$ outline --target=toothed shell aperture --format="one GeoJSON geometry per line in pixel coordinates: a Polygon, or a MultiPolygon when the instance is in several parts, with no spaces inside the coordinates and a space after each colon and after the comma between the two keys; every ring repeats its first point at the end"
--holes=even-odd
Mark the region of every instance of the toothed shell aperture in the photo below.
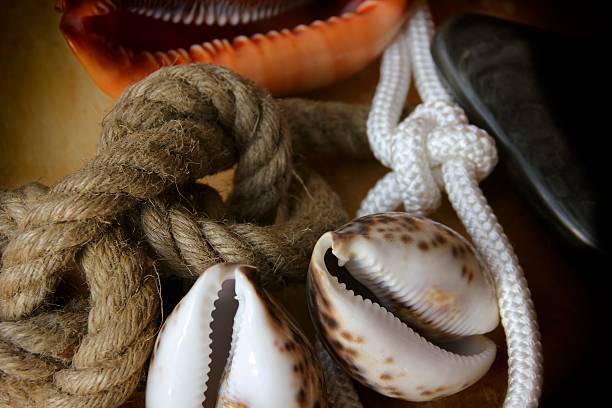
{"type": "Polygon", "coordinates": [[[485,374],[494,360],[496,349],[495,344],[485,337],[476,335],[494,330],[499,320],[494,288],[473,248],[460,235],[436,222],[402,213],[385,213],[359,218],[335,231],[324,234],[315,245],[308,278],[310,310],[318,332],[333,355],[356,380],[387,396],[413,401],[423,401],[452,394],[472,385],[485,374]],[[324,259],[329,249],[343,267],[374,295],[376,303],[353,292],[331,274],[324,259]],[[442,348],[430,341],[444,342],[442,348]]]}
{"type": "Polygon", "coordinates": [[[204,272],[166,320],[158,336],[149,369],[146,393],[146,407],[202,407],[209,374],[211,359],[211,330],[212,314],[223,283],[231,278],[235,280],[235,291],[238,307],[234,319],[230,353],[225,367],[216,407],[242,407],[257,408],[325,406],[323,378],[321,368],[308,341],[281,307],[256,283],[254,267],[235,264],[218,264],[204,272]]]}

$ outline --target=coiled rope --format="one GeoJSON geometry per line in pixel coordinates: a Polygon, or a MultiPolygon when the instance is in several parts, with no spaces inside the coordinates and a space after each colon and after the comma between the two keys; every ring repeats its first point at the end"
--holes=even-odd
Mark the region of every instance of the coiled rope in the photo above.
{"type": "Polygon", "coordinates": [[[273,286],[304,279],[312,246],[322,233],[348,220],[336,194],[315,174],[292,164],[291,137],[303,139],[295,144],[298,156],[307,153],[299,149],[319,149],[318,155],[344,154],[369,155],[364,129],[367,108],[350,108],[338,103],[317,104],[287,100],[278,105],[263,89],[221,67],[206,65],[187,65],[162,69],[130,88],[105,119],[96,158],[49,189],[35,183],[13,191],[0,191],[0,393],[0,406],[107,407],[123,404],[139,383],[158,328],[160,303],[157,271],[162,262],[169,273],[193,278],[209,266],[220,261],[249,262],[258,266],[264,283],[273,286]],[[236,165],[234,188],[226,207],[213,189],[196,185],[194,180],[236,165]],[[86,287],[75,291],[64,288],[82,278],[86,287]],[[334,152],[325,142],[334,134],[334,152]],[[283,214],[284,218],[274,225],[270,222],[283,214]],[[316,118],[317,126],[306,126],[316,118]]]}

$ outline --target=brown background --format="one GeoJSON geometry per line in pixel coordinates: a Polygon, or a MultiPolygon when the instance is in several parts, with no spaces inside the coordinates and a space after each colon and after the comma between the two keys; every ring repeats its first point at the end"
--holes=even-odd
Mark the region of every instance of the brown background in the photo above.
{"type": "MultiPolygon", "coordinates": [[[[113,101],[96,88],[69,50],[58,30],[59,15],[53,11],[51,0],[25,0],[17,2],[3,2],[0,6],[0,188],[9,188],[34,180],[50,184],[76,169],[93,156],[101,119],[113,101]]],[[[571,250],[556,238],[515,193],[513,186],[500,169],[483,183],[484,190],[515,248],[529,281],[541,326],[545,356],[545,381],[543,406],[558,400],[587,402],[588,397],[606,392],[593,387],[592,359],[597,353],[591,346],[595,341],[599,313],[596,292],[590,284],[596,263],[589,255],[571,250]]],[[[436,22],[444,21],[448,16],[467,11],[478,11],[561,31],[583,32],[592,30],[588,8],[571,3],[487,0],[431,1],[436,22]]],[[[493,368],[479,383],[456,396],[427,404],[412,404],[389,400],[367,390],[359,389],[366,406],[403,407],[414,406],[435,407],[500,406],[505,392],[506,372],[504,334],[498,329],[492,336],[501,349],[493,368]]],[[[341,196],[345,207],[353,214],[369,188],[386,170],[375,162],[357,163],[347,161],[339,163],[315,163],[317,167],[341,196]]],[[[308,95],[315,98],[367,103],[370,99],[377,80],[378,62],[347,80],[308,95]]],[[[463,232],[463,230],[446,202],[433,217],[463,232]]],[[[213,179],[213,184],[226,193],[230,190],[230,173],[213,179]]],[[[141,405],[141,395],[136,395],[133,403],[141,405]]],[[[302,313],[301,306],[294,304],[292,308],[302,313]]],[[[286,302],[292,296],[284,295],[286,302]]]]}

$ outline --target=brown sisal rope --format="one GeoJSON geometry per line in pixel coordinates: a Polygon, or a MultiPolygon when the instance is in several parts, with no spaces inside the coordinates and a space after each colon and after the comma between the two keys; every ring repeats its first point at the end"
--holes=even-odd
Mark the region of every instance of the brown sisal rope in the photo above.
{"type": "Polygon", "coordinates": [[[202,211],[195,215],[179,203],[155,200],[144,208],[141,214],[141,228],[148,243],[156,250],[159,259],[165,260],[175,274],[184,278],[193,279],[210,266],[220,262],[241,262],[257,266],[263,285],[269,287],[278,287],[294,282],[303,281],[307,270],[312,246],[323,233],[346,221],[347,216],[338,197],[332,193],[326,183],[316,173],[310,173],[303,178],[296,174],[292,185],[295,195],[290,199],[289,212],[287,222],[264,226],[251,223],[231,223],[212,216],[202,217],[202,211]]]}
{"type": "Polygon", "coordinates": [[[337,197],[318,176],[292,170],[291,133],[301,141],[296,146],[300,155],[308,156],[308,149],[319,149],[324,156],[339,150],[360,158],[368,154],[362,108],[339,114],[344,108],[336,104],[321,104],[318,115],[315,103],[284,101],[280,110],[264,90],[217,66],[185,65],[160,70],[128,90],[105,119],[96,158],[48,190],[38,184],[0,194],[0,250],[3,258],[0,273],[0,406],[117,406],[126,400],[140,381],[158,327],[159,291],[154,261],[147,254],[147,248],[137,236],[139,230],[154,255],[181,276],[194,276],[218,261],[250,262],[259,267],[267,284],[272,285],[303,279],[311,247],[320,234],[347,219],[337,197]],[[236,165],[235,182],[227,211],[214,191],[194,184],[195,180],[236,165]],[[64,276],[75,269],[87,283],[88,297],[61,295],[64,276]],[[287,221],[267,226],[278,214],[278,207],[286,208],[287,221]]]}

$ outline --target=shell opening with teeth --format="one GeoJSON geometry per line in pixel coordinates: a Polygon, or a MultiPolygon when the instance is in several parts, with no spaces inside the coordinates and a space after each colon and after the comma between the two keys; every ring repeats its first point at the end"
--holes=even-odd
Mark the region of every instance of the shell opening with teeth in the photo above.
{"type": "Polygon", "coordinates": [[[345,77],[359,70],[379,55],[401,26],[407,12],[407,0],[163,0],[64,0],[58,2],[58,9],[64,12],[60,27],[71,48],[99,86],[112,96],[118,96],[124,88],[163,66],[194,62],[212,63],[223,65],[267,87],[273,94],[284,95],[309,90],[345,77]]]}
{"type": "Polygon", "coordinates": [[[220,264],[210,268],[200,277],[163,324],[157,339],[149,369],[146,393],[146,407],[267,407],[282,407],[325,406],[322,371],[310,344],[286,313],[256,282],[254,268],[236,264],[220,264]],[[229,353],[220,351],[227,356],[220,378],[213,378],[215,369],[211,359],[217,340],[213,331],[219,325],[211,319],[220,303],[218,298],[232,286],[226,283],[231,280],[238,304],[233,323],[229,353]],[[218,390],[206,390],[210,386],[218,386],[218,390]]]}
{"type": "Polygon", "coordinates": [[[495,357],[496,345],[481,334],[491,331],[498,325],[499,319],[494,288],[474,249],[458,234],[436,222],[402,213],[386,213],[363,217],[321,237],[314,248],[308,277],[309,309],[318,332],[330,352],[354,379],[384,395],[411,401],[424,401],[453,394],[473,384],[487,372],[495,357]],[[351,274],[349,280],[343,277],[343,273],[351,274]],[[357,285],[350,283],[351,278],[358,281],[357,285]],[[337,260],[338,268],[331,263],[337,260]]]}

